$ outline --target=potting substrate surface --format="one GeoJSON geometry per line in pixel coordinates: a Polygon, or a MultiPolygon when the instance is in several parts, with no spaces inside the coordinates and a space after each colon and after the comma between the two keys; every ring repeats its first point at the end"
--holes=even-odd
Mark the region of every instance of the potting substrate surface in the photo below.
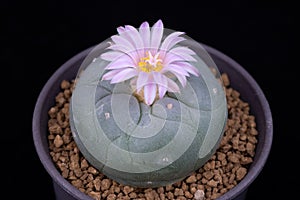
{"type": "Polygon", "coordinates": [[[250,114],[250,108],[249,104],[240,98],[240,93],[230,86],[230,78],[226,73],[222,73],[222,78],[226,92],[228,111],[228,118],[223,137],[216,152],[206,164],[183,180],[174,184],[156,188],[137,188],[117,183],[104,175],[92,166],[82,155],[73,140],[69,122],[69,108],[74,80],[64,80],[61,84],[61,92],[58,93],[55,99],[56,103],[48,112],[50,118],[48,122],[48,127],[49,133],[48,137],[50,154],[61,175],[74,186],[94,199],[124,200],[131,199],[140,200],[144,199],[148,200],[167,199],[187,199],[206,200],[215,199],[228,191],[240,182],[244,178],[253,159],[257,142],[257,138],[258,132],[256,128],[255,117],[250,114]]]}

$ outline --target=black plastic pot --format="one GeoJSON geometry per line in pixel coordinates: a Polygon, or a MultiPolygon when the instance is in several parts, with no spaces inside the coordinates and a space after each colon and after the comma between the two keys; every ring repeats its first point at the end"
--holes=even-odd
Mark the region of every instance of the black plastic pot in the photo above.
{"type": "MultiPolygon", "coordinates": [[[[232,87],[238,91],[239,91],[243,100],[249,103],[251,112],[256,118],[257,128],[259,133],[255,156],[253,161],[247,174],[240,183],[217,199],[219,200],[228,200],[230,199],[241,200],[245,199],[247,190],[250,185],[256,178],[264,167],[271,149],[273,134],[273,124],[272,117],[269,105],[261,89],[257,83],[245,69],[232,59],[217,50],[206,45],[203,45],[207,51],[211,56],[221,72],[225,72],[229,75],[232,87]]],[[[92,47],[76,55],[60,67],[51,77],[45,85],[38,98],[35,106],[33,118],[33,137],[35,148],[43,165],[53,180],[55,196],[57,200],[92,200],[92,198],[80,191],[63,178],[55,166],[50,156],[47,136],[48,134],[48,111],[54,104],[55,106],[54,98],[60,90],[60,84],[62,80],[70,80],[75,78],[78,70],[85,58],[93,48],[92,47]]]]}

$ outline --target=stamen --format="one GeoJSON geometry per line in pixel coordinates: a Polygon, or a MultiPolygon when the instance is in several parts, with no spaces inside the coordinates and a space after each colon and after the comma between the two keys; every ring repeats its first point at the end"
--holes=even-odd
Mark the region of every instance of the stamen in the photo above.
{"type": "Polygon", "coordinates": [[[158,53],[153,56],[150,51],[146,52],[147,57],[145,57],[141,58],[139,63],[138,64],[141,70],[148,73],[154,71],[158,72],[162,70],[163,66],[162,64],[162,60],[160,59],[159,58],[159,53],[158,53]]]}

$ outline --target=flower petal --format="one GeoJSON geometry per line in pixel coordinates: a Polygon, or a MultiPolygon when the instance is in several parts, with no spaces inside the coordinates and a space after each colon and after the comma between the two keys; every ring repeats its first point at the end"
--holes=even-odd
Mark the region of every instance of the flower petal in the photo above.
{"type": "Polygon", "coordinates": [[[165,58],[163,60],[163,64],[164,66],[168,66],[170,64],[174,62],[185,61],[184,59],[176,54],[171,53],[167,53],[165,56],[165,58]]]}
{"type": "Polygon", "coordinates": [[[119,34],[119,36],[128,41],[129,43],[130,41],[131,46],[135,47],[135,43],[130,36],[130,30],[128,30],[125,28],[126,26],[125,27],[121,27],[117,28],[117,30],[119,34]]]}
{"type": "Polygon", "coordinates": [[[139,29],[140,34],[144,44],[144,48],[146,48],[146,50],[150,48],[150,36],[151,38],[149,24],[148,22],[143,22],[145,23],[142,23],[139,29]]]}
{"type": "Polygon", "coordinates": [[[101,57],[100,55],[101,59],[109,61],[113,61],[119,58],[123,55],[124,55],[124,53],[115,51],[110,51],[106,52],[102,54],[101,53],[101,57]]]}
{"type": "Polygon", "coordinates": [[[158,72],[153,72],[153,77],[158,87],[159,96],[160,100],[165,94],[168,88],[168,84],[167,77],[166,77],[162,74],[158,72]]]}
{"type": "Polygon", "coordinates": [[[114,44],[110,46],[106,49],[110,49],[116,51],[120,51],[124,53],[127,53],[132,51],[132,49],[131,49],[127,46],[116,44],[114,44]]]}
{"type": "Polygon", "coordinates": [[[117,32],[120,34],[123,34],[121,33],[125,32],[125,28],[122,26],[121,26],[117,28],[117,32]]]}
{"type": "Polygon", "coordinates": [[[137,75],[137,71],[135,69],[129,68],[127,68],[122,70],[114,76],[111,80],[111,82],[112,84],[121,82],[129,79],[137,75]]]}
{"type": "Polygon", "coordinates": [[[119,69],[129,67],[134,68],[136,67],[133,61],[128,55],[124,54],[124,55],[108,64],[105,68],[106,69],[119,69]]]}
{"type": "Polygon", "coordinates": [[[153,55],[156,54],[159,47],[161,43],[161,41],[163,34],[163,24],[161,20],[158,20],[153,26],[151,29],[151,51],[153,55]]]}
{"type": "Polygon", "coordinates": [[[137,91],[137,92],[141,92],[140,91],[148,82],[149,77],[148,73],[144,72],[140,72],[138,76],[136,85],[137,91]]]}
{"type": "Polygon", "coordinates": [[[180,47],[176,47],[172,49],[169,51],[170,53],[179,54],[183,54],[196,55],[196,53],[192,50],[187,47],[183,46],[178,46],[180,47]]]}
{"type": "Polygon", "coordinates": [[[128,40],[125,38],[118,35],[115,35],[110,38],[113,40],[114,44],[107,48],[110,49],[111,49],[115,51],[120,51],[129,55],[130,55],[135,62],[137,64],[139,60],[139,55],[137,54],[135,46],[128,40]]]}
{"type": "Polygon", "coordinates": [[[164,51],[167,51],[177,43],[178,43],[176,39],[174,42],[172,41],[177,38],[182,38],[184,41],[185,39],[181,37],[177,37],[180,35],[184,34],[184,32],[174,32],[172,33],[165,38],[161,45],[160,49],[164,51]]]}
{"type": "Polygon", "coordinates": [[[162,71],[160,72],[164,73],[168,72],[168,71],[177,73],[185,76],[189,76],[188,72],[182,67],[175,64],[171,64],[166,66],[162,69],[162,71]]]}
{"type": "Polygon", "coordinates": [[[124,69],[120,69],[118,70],[112,70],[107,72],[103,75],[101,80],[110,80],[117,74],[124,69]]]}
{"type": "Polygon", "coordinates": [[[156,96],[157,88],[155,83],[151,82],[144,86],[144,94],[145,102],[147,105],[151,105],[154,101],[156,96]]]}
{"type": "Polygon", "coordinates": [[[180,90],[177,84],[176,83],[176,82],[169,78],[167,78],[168,84],[168,91],[171,92],[179,92],[180,90]]]}
{"type": "Polygon", "coordinates": [[[168,89],[169,88],[163,87],[165,86],[158,85],[159,98],[162,99],[166,93],[168,89]]]}
{"type": "Polygon", "coordinates": [[[196,75],[194,76],[199,76],[199,72],[198,69],[189,63],[187,62],[174,62],[173,64],[183,68],[184,70],[191,74],[196,75]]]}
{"type": "Polygon", "coordinates": [[[185,87],[187,82],[186,76],[183,75],[176,72],[172,72],[176,77],[183,87],[185,87]]]}
{"type": "Polygon", "coordinates": [[[196,62],[197,60],[192,56],[188,54],[180,53],[174,53],[170,51],[166,54],[164,61],[164,64],[169,64],[176,61],[187,61],[196,62]]]}
{"type": "Polygon", "coordinates": [[[144,44],[141,36],[137,29],[132,26],[128,25],[126,25],[125,28],[128,32],[128,33],[133,41],[135,45],[136,49],[142,49],[144,48],[144,44]]]}
{"type": "Polygon", "coordinates": [[[144,55],[144,43],[140,34],[137,29],[132,26],[128,25],[126,25],[125,28],[127,32],[127,33],[131,39],[132,42],[133,40],[133,43],[137,52],[139,56],[139,57],[143,57],[144,55]]]}
{"type": "Polygon", "coordinates": [[[173,49],[169,51],[168,54],[174,54],[179,57],[183,59],[181,60],[195,62],[197,61],[192,55],[184,53],[183,50],[181,53],[180,50],[181,52],[180,48],[177,53],[175,49],[175,51],[172,51],[173,49]]]}
{"type": "Polygon", "coordinates": [[[134,49],[135,51],[135,48],[133,44],[128,40],[125,38],[118,35],[115,35],[111,37],[111,38],[116,45],[124,46],[128,48],[133,51],[134,49]]]}

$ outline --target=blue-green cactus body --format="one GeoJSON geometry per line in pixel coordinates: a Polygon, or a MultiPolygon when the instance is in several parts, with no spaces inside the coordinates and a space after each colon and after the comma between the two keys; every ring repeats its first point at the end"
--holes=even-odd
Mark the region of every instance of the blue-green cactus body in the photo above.
{"type": "Polygon", "coordinates": [[[138,101],[131,88],[129,82],[111,84],[107,81],[100,81],[103,69],[108,63],[100,59],[93,62],[81,72],[72,95],[71,118],[71,126],[75,140],[79,148],[88,161],[107,176],[123,184],[141,187],[154,187],[163,186],[181,180],[195,170],[199,168],[210,158],[217,148],[223,133],[227,117],[227,106],[224,91],[222,85],[215,77],[207,66],[201,59],[197,57],[198,61],[196,65],[200,73],[200,77],[190,76],[186,87],[181,89],[180,94],[170,93],[150,106],[138,101]]]}

